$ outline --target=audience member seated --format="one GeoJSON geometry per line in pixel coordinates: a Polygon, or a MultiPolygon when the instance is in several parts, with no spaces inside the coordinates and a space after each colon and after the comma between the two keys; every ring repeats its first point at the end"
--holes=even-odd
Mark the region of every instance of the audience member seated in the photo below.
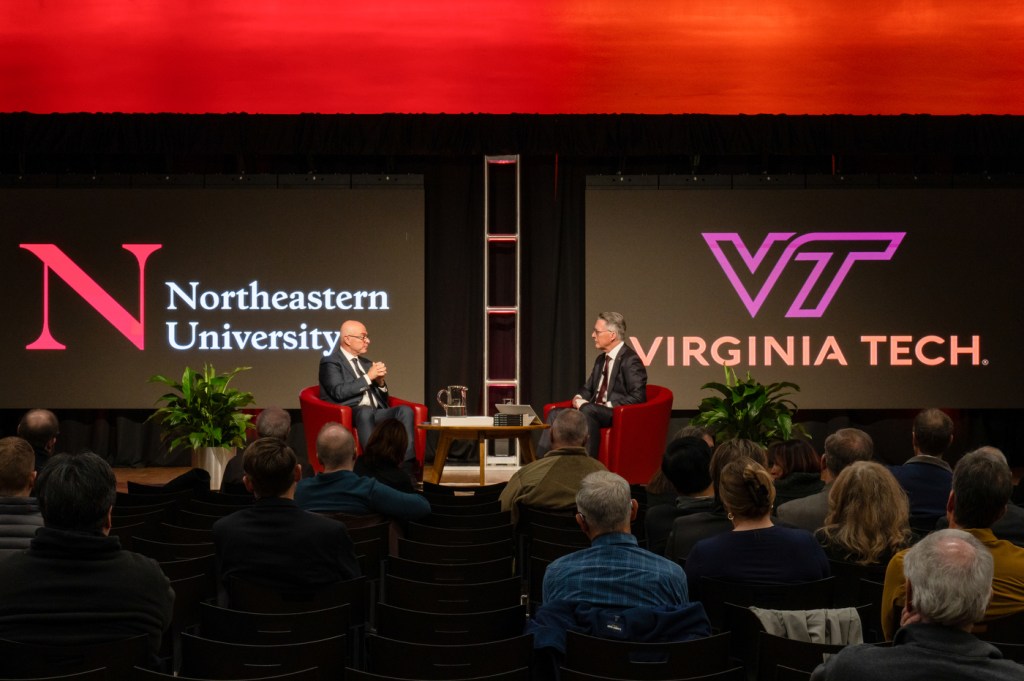
{"type": "Polygon", "coordinates": [[[551,424],[551,448],[543,458],[528,464],[514,473],[500,495],[501,509],[511,511],[513,524],[518,521],[518,508],[520,504],[539,509],[554,511],[573,509],[582,479],[590,473],[607,470],[601,462],[588,456],[586,445],[588,434],[587,416],[577,410],[561,410],[551,424]]]}
{"type": "Polygon", "coordinates": [[[827,557],[812,535],[805,530],[772,525],[771,512],[775,495],[771,476],[763,466],[749,459],[742,459],[729,464],[722,470],[719,486],[719,495],[734,530],[698,541],[688,555],[685,568],[688,580],[696,589],[702,576],[733,582],[786,583],[817,581],[830,575],[827,557]]]}
{"type": "Polygon", "coordinates": [[[59,433],[59,423],[54,413],[45,409],[32,409],[24,414],[17,427],[17,435],[27,441],[33,448],[35,455],[34,467],[37,474],[42,470],[49,458],[53,455],[57,437],[59,433]]]}
{"type": "MultiPolygon", "coordinates": [[[[680,493],[665,474],[660,466],[653,474],[646,486],[646,502],[648,509],[661,505],[674,506],[680,493]]],[[[687,425],[678,431],[673,438],[674,441],[684,437],[697,437],[703,439],[712,451],[714,447],[714,439],[708,430],[699,426],[687,425]]]]}
{"type": "Polygon", "coordinates": [[[214,523],[212,530],[221,580],[225,584],[235,576],[280,591],[323,587],[358,576],[360,572],[352,543],[343,524],[302,510],[294,502],[296,483],[301,477],[301,468],[292,449],[280,438],[269,437],[256,440],[245,449],[243,456],[244,484],[256,499],[253,505],[234,512],[214,523]]]}
{"type": "Polygon", "coordinates": [[[108,536],[117,483],[110,465],[94,453],[74,455],[60,454],[51,457],[37,481],[37,495],[45,526],[38,529],[28,549],[0,561],[0,638],[31,644],[86,645],[146,635],[153,658],[159,651],[162,635],[171,623],[174,595],[167,577],[153,560],[121,548],[118,538],[108,536]]]}
{"type": "Polygon", "coordinates": [[[533,633],[539,655],[553,657],[556,665],[560,653],[564,653],[564,631],[571,630],[595,636],[640,641],[678,641],[710,635],[710,627],[702,605],[689,602],[686,577],[678,565],[639,547],[629,528],[639,509],[636,500],[630,498],[630,487],[625,479],[607,470],[588,474],[582,481],[576,499],[578,525],[591,541],[591,546],[557,559],[548,566],[543,579],[543,604],[527,625],[527,633],[533,633]]]}
{"type": "Polygon", "coordinates": [[[902,567],[907,597],[899,629],[890,648],[867,644],[848,647],[830,657],[812,673],[811,681],[839,681],[869,679],[900,679],[910,681],[932,681],[938,679],[970,679],[1000,681],[1024,679],[1024,666],[1005,659],[997,648],[974,637],[970,632],[972,625],[982,619],[992,592],[993,556],[972,534],[956,530],[942,530],[926,537],[906,552],[902,567]]]}
{"type": "Polygon", "coordinates": [[[867,566],[885,566],[895,553],[909,546],[913,536],[910,529],[907,496],[887,468],[878,463],[860,461],[843,470],[833,484],[829,494],[829,511],[823,527],[815,534],[830,559],[867,566]]]}
{"type": "Polygon", "coordinates": [[[316,455],[323,467],[323,472],[299,482],[294,495],[299,508],[309,511],[345,513],[355,515],[379,514],[399,520],[414,520],[430,514],[430,505],[426,498],[417,494],[400,492],[372,478],[358,476],[353,470],[355,455],[355,439],[349,431],[339,423],[326,423],[318,434],[316,455]]]}
{"type": "Polygon", "coordinates": [[[773,478],[776,492],[776,508],[786,502],[816,494],[822,490],[824,483],[821,478],[821,469],[820,458],[809,441],[802,439],[793,439],[783,442],[774,443],[768,447],[767,455],[769,464],[768,469],[773,478]]]}
{"type": "Polygon", "coordinates": [[[398,491],[411,494],[415,492],[411,478],[401,468],[408,445],[408,437],[404,425],[396,419],[386,419],[375,426],[363,454],[356,459],[353,470],[357,475],[374,479],[398,491]]]}
{"type": "MultiPolygon", "coordinates": [[[[279,407],[273,406],[262,410],[256,419],[256,430],[258,438],[269,437],[276,437],[286,442],[290,433],[291,425],[291,416],[287,411],[279,407]]],[[[239,452],[226,464],[222,479],[221,492],[232,494],[248,494],[242,480],[244,474],[242,452],[239,452]]]]}
{"type": "Polygon", "coordinates": [[[714,511],[716,506],[710,471],[711,449],[705,440],[699,437],[685,436],[670,442],[663,457],[661,469],[670,485],[679,492],[674,504],[649,507],[645,517],[648,549],[662,556],[675,519],[690,514],[714,511]]]}
{"type": "MultiPolygon", "coordinates": [[[[1008,541],[1018,546],[1024,547],[1024,508],[1012,503],[1012,497],[1006,508],[1006,513],[990,527],[996,538],[1008,541]]],[[[1007,466],[1005,457],[999,449],[992,447],[982,447],[977,450],[987,452],[1003,461],[1007,466]]],[[[940,529],[948,528],[948,519],[944,516],[938,522],[935,528],[940,529]]]]}
{"type": "Polygon", "coordinates": [[[870,461],[874,454],[873,442],[868,434],[861,430],[852,428],[845,428],[837,431],[826,438],[820,465],[825,486],[815,494],[778,505],[777,514],[780,521],[813,532],[823,527],[829,507],[828,497],[833,483],[843,469],[856,461],[870,461]]]}
{"type": "Polygon", "coordinates": [[[945,514],[952,478],[952,468],[942,457],[952,443],[954,426],[950,417],[938,409],[927,409],[917,414],[913,423],[912,436],[914,455],[902,465],[890,468],[893,474],[907,493],[912,518],[930,519],[935,520],[945,514]]]}
{"type": "MultiPolygon", "coordinates": [[[[966,454],[959,462],[953,475],[952,488],[947,504],[947,516],[950,528],[964,530],[980,541],[991,553],[994,559],[993,594],[984,615],[984,620],[1002,617],[1024,610],[1024,550],[1007,541],[996,538],[990,527],[1004,514],[1012,489],[1012,477],[1003,457],[986,448],[966,454]]],[[[895,634],[894,611],[906,603],[903,565],[907,550],[894,555],[887,568],[882,603],[882,624],[886,639],[891,640],[895,634]]]]}
{"type": "Polygon", "coordinates": [[[30,542],[39,527],[43,527],[43,521],[36,498],[31,496],[36,477],[35,465],[35,453],[31,445],[25,440],[19,437],[0,438],[0,560],[29,547],[30,542]]]}
{"type": "Polygon", "coordinates": [[[725,466],[734,461],[746,458],[755,461],[763,466],[767,465],[765,450],[761,445],[746,439],[732,439],[719,445],[711,458],[710,470],[715,502],[713,510],[689,514],[675,519],[667,542],[664,555],[669,558],[677,560],[686,559],[691,549],[699,540],[733,530],[733,526],[721,502],[719,483],[721,472],[725,466]]]}

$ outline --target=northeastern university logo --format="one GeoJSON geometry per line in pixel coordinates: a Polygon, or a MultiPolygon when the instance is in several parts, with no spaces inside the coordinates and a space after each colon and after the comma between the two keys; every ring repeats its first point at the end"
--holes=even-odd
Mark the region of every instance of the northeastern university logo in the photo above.
{"type": "Polygon", "coordinates": [[[813,262],[813,268],[788,309],[785,317],[821,318],[854,264],[859,261],[891,261],[906,232],[815,232],[797,236],[796,232],[770,232],[753,253],[737,233],[702,233],[702,235],[725,274],[751,316],[755,317],[788,265],[794,260],[813,262]],[[751,291],[743,282],[740,271],[762,278],[760,288],[751,291]],[[808,300],[814,290],[821,290],[821,284],[825,288],[817,299],[808,300]],[[827,270],[834,271],[826,285],[823,275],[827,270]],[[770,253],[779,251],[780,245],[782,249],[773,262],[769,258],[770,253]],[[842,254],[835,252],[841,248],[842,254]]]}

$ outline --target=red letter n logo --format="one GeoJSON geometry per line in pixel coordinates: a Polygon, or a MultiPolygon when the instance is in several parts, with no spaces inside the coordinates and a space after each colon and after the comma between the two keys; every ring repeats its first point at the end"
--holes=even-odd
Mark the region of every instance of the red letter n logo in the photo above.
{"type": "Polygon", "coordinates": [[[62,279],[106,320],[140,350],[144,350],[144,337],[145,319],[144,270],[146,261],[151,254],[161,248],[162,244],[122,244],[123,248],[135,255],[139,265],[139,319],[135,318],[108,293],[54,244],[20,244],[20,247],[36,255],[43,263],[43,326],[40,336],[25,348],[29,350],[63,350],[66,346],[57,341],[49,331],[50,275],[51,271],[62,279]]]}

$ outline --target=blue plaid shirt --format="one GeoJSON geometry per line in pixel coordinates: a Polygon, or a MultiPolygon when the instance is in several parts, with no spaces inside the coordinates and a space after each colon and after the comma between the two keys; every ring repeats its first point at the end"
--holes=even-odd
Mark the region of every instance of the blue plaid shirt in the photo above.
{"type": "Polygon", "coordinates": [[[607,607],[627,607],[680,605],[688,603],[687,581],[682,568],[674,562],[639,547],[633,534],[609,533],[595,538],[590,547],[559,558],[550,564],[545,573],[543,584],[543,602],[568,601],[607,607]]]}

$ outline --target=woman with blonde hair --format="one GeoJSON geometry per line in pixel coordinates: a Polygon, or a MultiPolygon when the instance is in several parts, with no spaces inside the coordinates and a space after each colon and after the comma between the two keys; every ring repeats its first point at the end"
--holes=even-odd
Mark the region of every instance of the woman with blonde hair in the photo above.
{"type": "Polygon", "coordinates": [[[824,525],[815,535],[831,559],[863,565],[886,565],[893,554],[912,544],[912,535],[909,524],[909,506],[907,496],[894,476],[882,465],[874,462],[860,461],[845,468],[836,479],[829,493],[829,509],[824,525]]]}
{"type": "Polygon", "coordinates": [[[721,501],[733,526],[733,530],[697,542],[688,556],[685,567],[689,584],[696,585],[701,577],[711,577],[725,581],[771,583],[790,583],[815,581],[829,576],[829,565],[825,554],[812,535],[805,530],[774,525],[771,516],[775,495],[772,477],[765,467],[751,459],[743,458],[728,464],[721,471],[718,490],[721,501]]]}

